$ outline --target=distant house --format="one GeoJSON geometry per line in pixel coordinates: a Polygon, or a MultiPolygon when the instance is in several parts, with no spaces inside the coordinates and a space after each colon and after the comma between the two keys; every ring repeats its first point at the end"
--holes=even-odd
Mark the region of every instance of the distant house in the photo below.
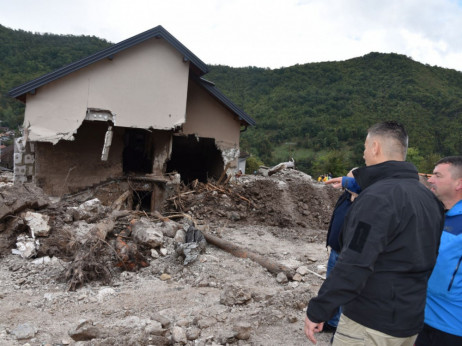
{"type": "Polygon", "coordinates": [[[220,177],[227,166],[232,174],[238,168],[240,131],[255,124],[254,120],[219,91],[213,83],[203,78],[209,68],[197,57],[161,26],[151,29],[78,61],[12,89],[8,95],[25,103],[24,136],[16,143],[15,162],[15,178],[22,181],[33,180],[48,193],[55,196],[77,191],[86,187],[111,179],[123,177],[158,177],[159,183],[168,172],[178,172],[184,182],[220,177]]]}

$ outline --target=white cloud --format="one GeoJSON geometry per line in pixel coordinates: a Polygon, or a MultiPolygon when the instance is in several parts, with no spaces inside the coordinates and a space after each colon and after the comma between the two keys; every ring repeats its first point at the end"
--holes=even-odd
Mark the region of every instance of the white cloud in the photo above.
{"type": "Polygon", "coordinates": [[[13,28],[36,32],[49,32],[59,34],[93,35],[116,43],[160,24],[207,64],[221,64],[233,66],[255,66],[276,68],[311,62],[344,60],[363,55],[373,51],[404,54],[418,61],[462,71],[462,20],[462,5],[460,0],[241,0],[128,0],[76,0],[72,1],[52,0],[0,0],[0,24],[13,28]]]}

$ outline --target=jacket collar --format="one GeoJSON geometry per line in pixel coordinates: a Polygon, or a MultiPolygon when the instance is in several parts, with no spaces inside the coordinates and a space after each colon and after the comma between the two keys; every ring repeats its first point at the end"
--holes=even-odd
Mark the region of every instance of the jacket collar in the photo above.
{"type": "Polygon", "coordinates": [[[411,163],[403,161],[385,161],[385,162],[378,164],[359,168],[354,171],[353,174],[357,182],[362,190],[382,179],[389,178],[412,179],[418,180],[418,172],[414,165],[411,163]]]}
{"type": "Polygon", "coordinates": [[[460,200],[449,210],[446,213],[447,216],[452,216],[461,215],[462,213],[462,200],[460,200]]]}

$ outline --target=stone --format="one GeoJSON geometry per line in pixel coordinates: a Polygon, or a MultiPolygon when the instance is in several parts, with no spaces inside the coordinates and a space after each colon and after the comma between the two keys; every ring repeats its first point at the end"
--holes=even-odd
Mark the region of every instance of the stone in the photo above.
{"type": "Polygon", "coordinates": [[[171,279],[171,275],[164,273],[160,276],[160,280],[165,281],[169,280],[171,279]]]}
{"type": "Polygon", "coordinates": [[[35,256],[39,247],[39,241],[26,235],[21,235],[16,238],[18,239],[17,240],[16,245],[17,249],[12,249],[12,253],[18,255],[19,255],[23,258],[29,258],[35,256]]]}
{"type": "Polygon", "coordinates": [[[160,323],[161,323],[162,327],[165,328],[169,328],[171,324],[171,321],[166,317],[158,313],[154,313],[151,315],[151,319],[160,323]]]}
{"type": "Polygon", "coordinates": [[[250,289],[243,287],[235,285],[226,285],[223,290],[220,296],[220,303],[228,306],[239,305],[244,304],[251,300],[252,296],[250,289]]]}
{"type": "Polygon", "coordinates": [[[308,268],[305,266],[301,266],[297,268],[296,273],[297,273],[303,276],[308,274],[309,272],[308,268]]]}
{"type": "Polygon", "coordinates": [[[177,230],[175,235],[174,240],[178,243],[185,243],[186,239],[186,232],[182,229],[178,229],[180,230],[177,230]]]}
{"type": "Polygon", "coordinates": [[[162,246],[163,242],[163,233],[158,229],[155,226],[151,221],[146,218],[142,218],[133,224],[132,229],[132,236],[136,243],[152,248],[156,248],[162,246]]]}
{"type": "Polygon", "coordinates": [[[252,327],[250,323],[245,321],[241,321],[236,323],[233,327],[233,329],[236,333],[236,338],[240,340],[248,340],[250,337],[252,331],[252,327]]]}
{"type": "Polygon", "coordinates": [[[283,272],[279,272],[277,276],[276,279],[277,282],[283,284],[288,282],[288,279],[285,273],[283,272]]]}
{"type": "Polygon", "coordinates": [[[165,236],[170,238],[174,238],[177,234],[177,230],[181,229],[182,227],[181,225],[175,222],[170,220],[171,221],[164,221],[166,222],[156,224],[156,225],[163,234],[165,236]]]}
{"type": "Polygon", "coordinates": [[[235,331],[227,329],[223,329],[218,331],[216,338],[220,345],[228,345],[236,342],[236,335],[237,333],[235,331]]]}
{"type": "Polygon", "coordinates": [[[297,273],[295,274],[294,274],[292,279],[295,281],[299,281],[298,282],[302,281],[303,278],[301,274],[297,273]]]}
{"type": "Polygon", "coordinates": [[[293,288],[293,289],[298,287],[300,284],[298,281],[291,281],[293,282],[289,282],[288,287],[293,288]]]}
{"type": "Polygon", "coordinates": [[[197,326],[201,329],[209,328],[217,323],[217,321],[215,318],[211,317],[204,317],[206,318],[199,319],[197,322],[197,326]]]}
{"type": "Polygon", "coordinates": [[[100,201],[98,198],[94,198],[85,202],[80,205],[79,204],[79,209],[88,212],[100,212],[102,208],[102,206],[100,201]]]}
{"type": "Polygon", "coordinates": [[[187,340],[186,333],[184,329],[178,326],[174,326],[171,331],[172,333],[172,340],[177,343],[186,344],[187,342],[187,340]]]}
{"type": "Polygon", "coordinates": [[[68,331],[68,335],[75,341],[87,341],[92,339],[97,338],[100,336],[100,332],[99,328],[96,327],[91,320],[80,320],[78,324],[75,328],[68,331]]]}
{"type": "Polygon", "coordinates": [[[241,217],[239,213],[232,211],[234,212],[230,212],[228,215],[229,220],[235,222],[241,220],[241,217]]]}
{"type": "Polygon", "coordinates": [[[49,219],[50,219],[48,215],[44,215],[39,213],[29,211],[25,213],[24,218],[32,233],[32,236],[40,236],[45,237],[49,235],[50,231],[50,226],[48,225],[49,219]]]}
{"type": "Polygon", "coordinates": [[[194,326],[186,330],[186,336],[187,340],[193,341],[199,338],[201,334],[201,332],[200,328],[194,326]]]}
{"type": "Polygon", "coordinates": [[[100,290],[99,291],[97,295],[97,300],[101,302],[102,300],[103,302],[105,298],[112,295],[116,294],[116,292],[113,288],[109,287],[105,287],[107,288],[103,288],[100,290]]]}
{"type": "Polygon", "coordinates": [[[167,330],[163,328],[161,323],[157,321],[150,321],[145,327],[145,332],[149,335],[154,335],[161,336],[165,335],[166,331],[167,330]]]}
{"type": "Polygon", "coordinates": [[[37,331],[34,326],[28,323],[18,325],[16,328],[13,329],[11,333],[15,336],[17,340],[28,339],[33,338],[37,332],[37,331]]]}
{"type": "Polygon", "coordinates": [[[291,323],[295,323],[299,320],[298,319],[297,317],[293,315],[289,315],[287,318],[288,322],[291,323]]]}

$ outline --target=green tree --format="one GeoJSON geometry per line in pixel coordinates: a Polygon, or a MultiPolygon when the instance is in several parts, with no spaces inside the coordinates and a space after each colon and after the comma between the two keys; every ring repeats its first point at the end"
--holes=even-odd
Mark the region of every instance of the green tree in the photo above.
{"type": "Polygon", "coordinates": [[[245,173],[248,174],[252,174],[259,169],[260,166],[263,166],[263,163],[258,157],[254,156],[250,156],[246,161],[246,166],[245,173]]]}

